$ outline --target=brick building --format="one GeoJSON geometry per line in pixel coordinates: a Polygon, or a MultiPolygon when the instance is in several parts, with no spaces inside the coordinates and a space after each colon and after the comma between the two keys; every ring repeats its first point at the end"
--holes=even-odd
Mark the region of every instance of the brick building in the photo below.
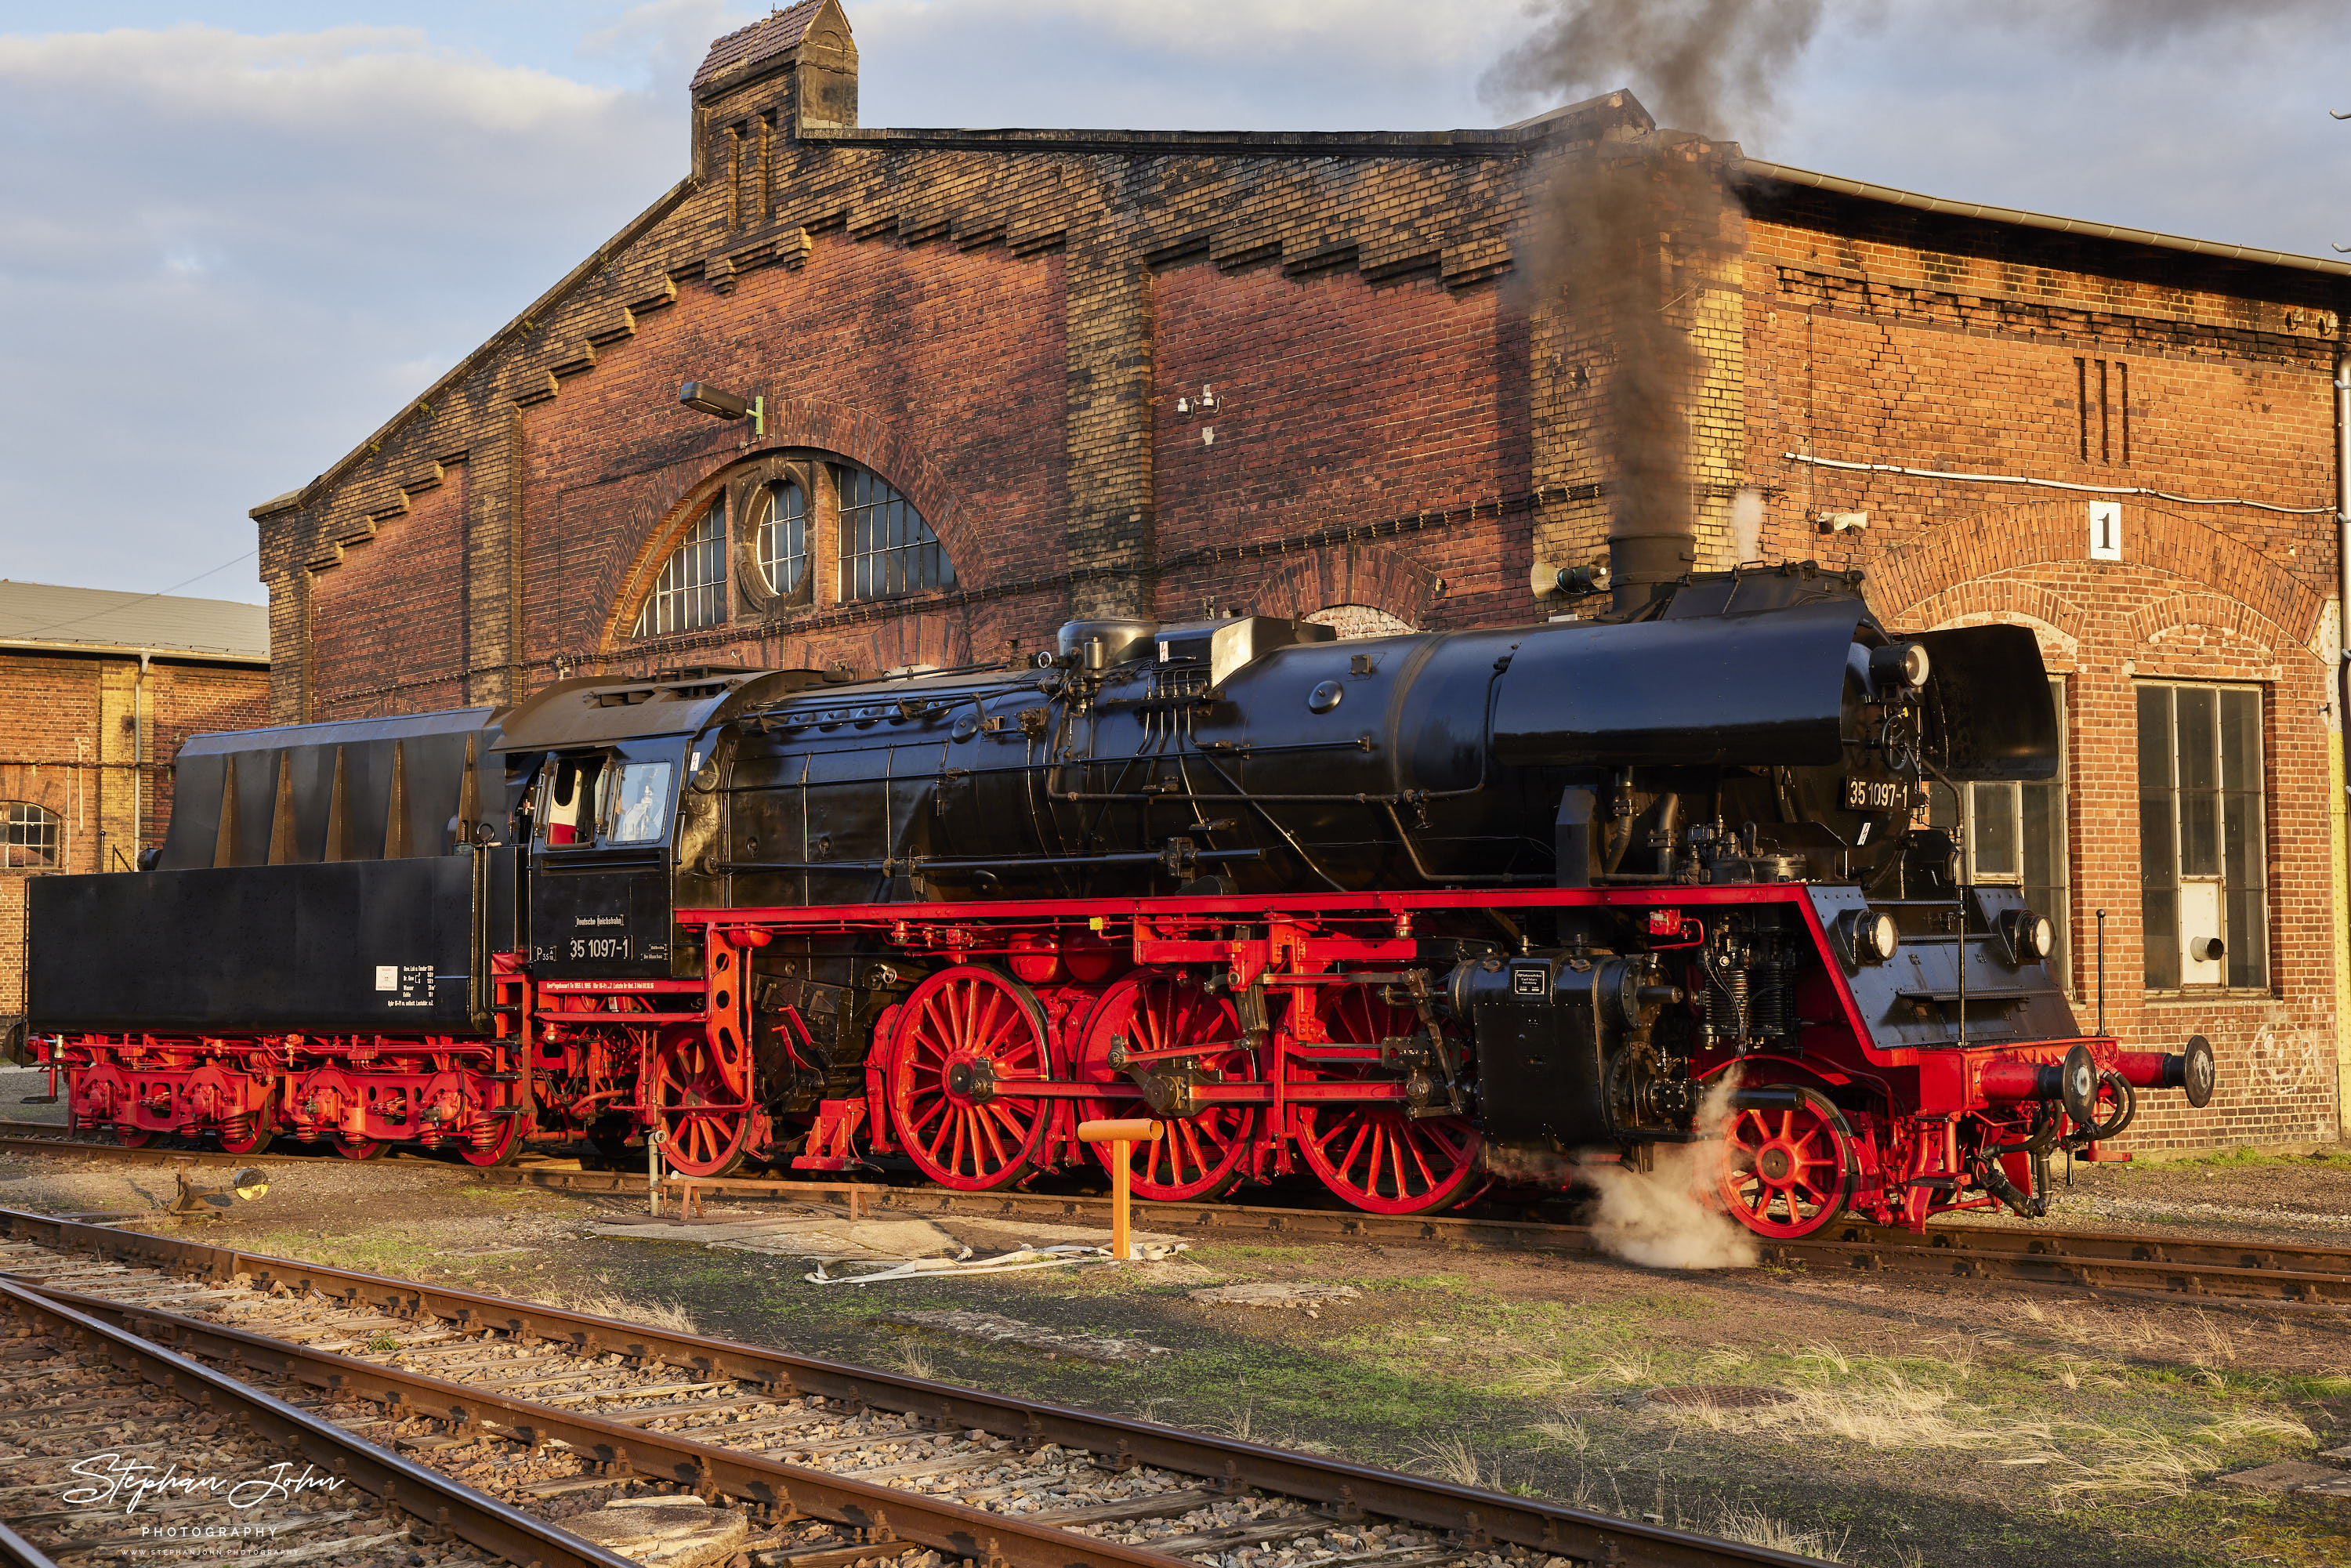
{"type": "Polygon", "coordinates": [[[0,1040],[10,1037],[22,1013],[26,879],[37,874],[131,869],[142,850],[161,845],[172,806],[172,758],[189,735],[267,722],[268,612],[257,605],[0,580],[0,1040]]]}
{"type": "Polygon", "coordinates": [[[1355,632],[1535,619],[1563,607],[1538,586],[1625,529],[1635,461],[1622,412],[1633,346],[1656,319],[1686,359],[1673,474],[1699,523],[1692,566],[1807,559],[1865,571],[1875,608],[1905,629],[1997,618],[2032,627],[2060,683],[2069,753],[2060,781],[1938,801],[1962,825],[1977,876],[2023,882],[2057,918],[2085,1013],[2095,1011],[2102,950],[2108,1026],[2149,1047],[2209,1034],[2232,1088],[2203,1116],[2168,1109],[2141,1119],[2140,1145],[2334,1138],[2346,1075],[2332,397],[2344,265],[1943,202],[1745,159],[1737,147],[1662,131],[1622,91],[1505,129],[1416,135],[869,130],[856,124],[857,52],[835,0],[811,0],[717,41],[694,80],[690,173],[483,346],[310,485],[256,508],[271,602],[273,719],[328,719],[519,696],[558,675],[725,662],[772,666],[948,666],[1042,645],[1071,612],[1313,614],[1355,632]],[[1626,173],[1729,193],[1633,235],[1611,287],[1579,287],[1572,260],[1594,209],[1578,194],[1626,173]],[[678,405],[689,380],[758,399],[758,418],[726,423],[678,405]]]}

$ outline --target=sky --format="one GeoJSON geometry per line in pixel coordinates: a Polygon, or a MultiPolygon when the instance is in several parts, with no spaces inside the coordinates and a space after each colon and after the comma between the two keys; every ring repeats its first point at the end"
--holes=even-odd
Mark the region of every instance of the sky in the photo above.
{"type": "MultiPolygon", "coordinates": [[[[262,601],[249,507],[308,482],[685,172],[686,81],[710,39],[767,12],[729,0],[0,0],[0,578],[262,601]]],[[[2351,242],[2351,8],[2332,0],[1753,0],[1821,16],[1805,47],[1711,133],[1736,137],[1751,155],[1930,193],[2315,255],[2351,242]]],[[[1541,91],[1510,91],[1496,67],[1545,24],[1547,0],[844,0],[861,53],[861,120],[867,125],[1426,130],[1502,124],[1551,106],[1541,91]]],[[[1641,61],[1594,64],[1655,104],[1641,61]]]]}

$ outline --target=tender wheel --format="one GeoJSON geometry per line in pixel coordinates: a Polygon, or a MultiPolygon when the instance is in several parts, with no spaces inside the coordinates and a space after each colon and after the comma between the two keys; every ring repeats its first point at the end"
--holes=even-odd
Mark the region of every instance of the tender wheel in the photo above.
{"type": "Polygon", "coordinates": [[[217,1140],[223,1152],[242,1155],[258,1155],[266,1151],[274,1140],[275,1131],[265,1112],[224,1124],[217,1131],[217,1140]]]}
{"type": "Polygon", "coordinates": [[[705,1031],[689,1029],[666,1035],[657,1053],[655,1092],[665,1137],[662,1152],[670,1170],[687,1177],[714,1178],[730,1175],[743,1165],[751,1128],[749,1054],[738,1040],[715,1047],[705,1031]]]}
{"type": "Polygon", "coordinates": [[[360,1137],[350,1137],[338,1134],[333,1136],[332,1143],[338,1154],[346,1158],[356,1161],[372,1160],[384,1155],[390,1146],[388,1142],[360,1137]]]}
{"type": "Polygon", "coordinates": [[[1840,1113],[1823,1097],[1803,1090],[1796,1108],[1782,1110],[1744,1110],[1735,1113],[1724,1133],[1724,1160],[1718,1184],[1723,1201],[1732,1215],[1755,1233],[1771,1239],[1798,1239],[1820,1229],[1842,1213],[1850,1196],[1854,1173],[1853,1143],[1840,1113]]]}
{"type": "Polygon", "coordinates": [[[468,1141],[455,1146],[465,1164],[483,1168],[502,1167],[512,1163],[524,1147],[528,1118],[517,1115],[496,1117],[490,1138],[486,1142],[468,1141]]]}
{"type": "Polygon", "coordinates": [[[137,1148],[148,1145],[158,1135],[151,1131],[135,1129],[125,1129],[119,1126],[113,1129],[113,1136],[118,1145],[128,1148],[137,1148]]]}
{"type": "MultiPolygon", "coordinates": [[[[1292,1135],[1309,1166],[1329,1189],[1354,1207],[1386,1215],[1434,1212],[1471,1197],[1486,1185],[1479,1169],[1483,1140],[1474,1124],[1456,1117],[1411,1118],[1401,1103],[1298,1103],[1292,1114],[1292,1135]]],[[[1371,1041],[1416,1033],[1422,1026],[1416,1011],[1386,1003],[1358,986],[1327,990],[1322,1005],[1323,1027],[1332,1040],[1364,1045],[1360,1052],[1337,1058],[1332,1046],[1302,1046],[1325,1059],[1290,1063],[1291,1077],[1301,1082],[1386,1081],[1371,1041]]]]}
{"type": "Polygon", "coordinates": [[[1028,988],[991,969],[964,965],[933,974],[914,988],[903,1005],[887,1058],[887,1085],[900,1143],[922,1172],[945,1186],[973,1191],[999,1188],[1029,1175],[1050,1116],[1050,1102],[1019,1095],[1020,1083],[1050,1081],[1042,1011],[1028,988]]]}
{"type": "MultiPolygon", "coordinates": [[[[1165,975],[1137,972],[1110,987],[1087,1022],[1074,1075],[1081,1082],[1102,1085],[1114,1093],[1081,1103],[1081,1119],[1109,1119],[1155,1114],[1130,1074],[1109,1064],[1113,1043],[1123,1038],[1134,1052],[1157,1051],[1197,1043],[1221,1045],[1186,1062],[1206,1082],[1247,1082],[1258,1080],[1253,1055],[1239,1046],[1238,1016],[1230,1002],[1165,975]]],[[[1134,1148],[1134,1195],[1155,1201],[1184,1201],[1220,1196],[1240,1181],[1258,1119],[1256,1110],[1247,1106],[1212,1105],[1191,1114],[1168,1114],[1161,1140],[1134,1148]]],[[[1108,1145],[1095,1145],[1095,1155],[1106,1165],[1112,1157],[1108,1145]]]]}

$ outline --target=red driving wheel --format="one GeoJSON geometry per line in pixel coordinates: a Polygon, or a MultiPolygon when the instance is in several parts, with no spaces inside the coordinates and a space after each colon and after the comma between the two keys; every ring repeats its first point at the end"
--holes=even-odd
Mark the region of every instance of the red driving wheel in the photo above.
{"type": "MultiPolygon", "coordinates": [[[[1291,1133],[1308,1166],[1330,1190],[1352,1206],[1371,1213],[1401,1214],[1433,1212],[1471,1197],[1486,1185],[1479,1170],[1483,1138],[1472,1123],[1454,1116],[1412,1118],[1399,1103],[1297,1103],[1291,1133]]],[[[1393,1082],[1394,1072],[1379,1068],[1377,1040],[1421,1032],[1417,1011],[1385,1002],[1362,986],[1331,987],[1322,994],[1322,1022],[1334,1045],[1301,1045],[1320,1059],[1290,1061],[1290,1076],[1301,1082],[1393,1082]]]]}
{"type": "Polygon", "coordinates": [[[1841,1113],[1829,1102],[1811,1091],[1801,1091],[1794,1108],[1738,1111],[1725,1129],[1723,1163],[1719,1181],[1721,1198],[1734,1218],[1755,1233],[1771,1239],[1793,1239],[1810,1235],[1837,1218],[1850,1196],[1854,1175],[1853,1142],[1841,1113]]]}
{"type": "Polygon", "coordinates": [[[928,976],[907,996],[898,1018],[887,1063],[887,1090],[900,1144],[924,1174],[945,1186],[975,1191],[999,1188],[1030,1173],[1050,1114],[1050,1102],[1019,1094],[1019,1084],[1051,1081],[1042,1010],[1028,988],[989,968],[960,965],[928,976]]]}
{"type": "MultiPolygon", "coordinates": [[[[1254,1082],[1258,1077],[1254,1058],[1240,1043],[1237,1013],[1229,1000],[1207,995],[1199,986],[1160,972],[1136,971],[1109,988],[1088,1020],[1074,1074],[1080,1081],[1114,1091],[1114,1095],[1081,1102],[1081,1121],[1153,1116],[1134,1079],[1109,1062],[1114,1043],[1123,1039],[1131,1052],[1155,1052],[1200,1044],[1216,1048],[1176,1061],[1208,1082],[1254,1082]]],[[[1250,1106],[1211,1104],[1189,1115],[1166,1117],[1161,1139],[1134,1147],[1132,1189],[1137,1197],[1156,1201],[1184,1201],[1220,1196],[1240,1181],[1258,1116],[1250,1106]]],[[[1096,1144],[1093,1152],[1106,1166],[1113,1157],[1107,1145],[1096,1144]]]]}

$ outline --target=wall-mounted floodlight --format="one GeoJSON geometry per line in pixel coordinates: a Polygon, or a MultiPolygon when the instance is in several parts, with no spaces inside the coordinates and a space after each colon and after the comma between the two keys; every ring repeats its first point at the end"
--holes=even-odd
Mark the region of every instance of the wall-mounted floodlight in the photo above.
{"type": "Polygon", "coordinates": [[[681,385],[679,395],[680,404],[695,411],[730,421],[749,417],[753,422],[756,434],[764,435],[764,398],[757,397],[748,400],[704,382],[690,382],[681,385]]]}

